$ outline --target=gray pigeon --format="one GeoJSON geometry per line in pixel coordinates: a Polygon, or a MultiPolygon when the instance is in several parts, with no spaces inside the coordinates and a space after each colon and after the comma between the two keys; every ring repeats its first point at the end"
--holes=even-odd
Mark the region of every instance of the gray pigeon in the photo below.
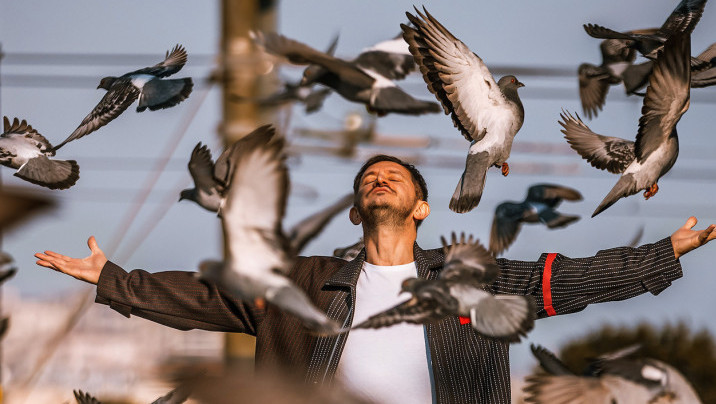
{"type": "Polygon", "coordinates": [[[404,79],[407,75],[416,70],[417,66],[412,55],[409,50],[408,45],[403,38],[402,33],[390,40],[380,42],[370,47],[363,50],[352,62],[362,68],[376,72],[382,76],[392,80],[397,80],[404,79]]]}
{"type": "Polygon", "coordinates": [[[451,115],[454,125],[471,144],[466,161],[466,166],[450,202],[449,209],[461,213],[468,212],[478,205],[482,194],[488,168],[492,166],[501,167],[505,177],[509,172],[508,160],[514,137],[521,127],[524,119],[524,110],[517,91],[523,84],[514,76],[505,76],[496,82],[481,59],[471,51],[424,9],[425,15],[415,9],[420,18],[406,13],[414,28],[401,23],[405,39],[429,89],[443,105],[444,112],[451,115]]]}
{"type": "Polygon", "coordinates": [[[0,285],[1,285],[16,274],[17,270],[14,259],[8,254],[4,252],[0,251],[0,285]]]}
{"type": "Polygon", "coordinates": [[[678,34],[683,34],[690,36],[701,17],[707,0],[682,0],[677,6],[660,28],[637,31],[625,32],[619,32],[594,24],[585,24],[584,28],[588,35],[596,38],[607,39],[619,39],[631,41],[630,46],[637,50],[644,56],[650,59],[655,60],[659,51],[662,49],[666,41],[672,36],[678,34]]]}
{"type": "MultiPolygon", "coordinates": [[[[225,202],[226,194],[230,186],[233,173],[237,163],[237,159],[241,152],[239,148],[246,143],[239,140],[223,151],[215,163],[212,160],[211,153],[207,147],[199,142],[193,150],[188,167],[196,188],[185,189],[181,191],[179,200],[192,200],[204,208],[212,212],[217,212],[221,217],[221,209],[225,202]]],[[[265,137],[267,141],[273,138],[277,133],[271,125],[265,125],[256,129],[247,136],[258,137],[265,137]]]]}
{"type": "Polygon", "coordinates": [[[562,132],[572,148],[595,167],[623,175],[593,213],[593,217],[608,208],[620,198],[635,194],[641,190],[646,190],[644,196],[648,199],[658,191],[657,180],[668,172],[675,162],[678,155],[678,143],[676,124],[689,107],[690,90],[689,86],[691,70],[689,66],[690,36],[678,34],[671,37],[664,46],[663,53],[657,58],[643,104],[639,127],[635,142],[613,137],[602,136],[591,131],[579,118],[567,113],[561,114],[560,125],[564,128],[562,132]]]}
{"type": "Polygon", "coordinates": [[[21,188],[4,186],[0,188],[0,230],[6,230],[39,211],[55,206],[54,200],[42,195],[37,195],[28,193],[21,188]]]}
{"type": "Polygon", "coordinates": [[[287,276],[296,256],[287,237],[282,230],[282,220],[284,216],[289,183],[288,170],[285,163],[285,139],[280,136],[266,136],[260,132],[254,132],[238,141],[231,183],[222,212],[222,221],[226,242],[228,259],[223,263],[217,262],[205,263],[201,266],[199,276],[243,300],[254,303],[258,309],[264,308],[267,301],[282,310],[299,318],[307,328],[319,333],[334,333],[340,326],[314,306],[304,291],[298,288],[287,276]]]}
{"type": "Polygon", "coordinates": [[[165,60],[153,66],[130,72],[118,77],[110,76],[102,78],[97,88],[105,89],[107,92],[97,105],[83,120],[70,136],[54,148],[54,151],[71,141],[82,137],[109,123],[127,109],[138,98],[137,112],[141,112],[148,108],[152,111],[172,107],[186,99],[191,93],[193,86],[192,78],[170,79],[162,79],[179,71],[187,61],[187,53],[181,45],[177,45],[171,50],[166,53],[165,60]]]}
{"type": "Polygon", "coordinates": [[[582,201],[582,195],[575,189],[553,184],[538,184],[529,187],[526,198],[523,202],[503,202],[496,207],[491,229],[489,250],[495,255],[500,254],[512,244],[520,230],[522,223],[542,223],[551,229],[565,227],[581,218],[576,215],[565,215],[555,210],[563,200],[576,201],[582,201]]]}
{"type": "Polygon", "coordinates": [[[302,65],[312,65],[305,70],[301,85],[308,85],[319,83],[329,87],[348,100],[364,104],[368,110],[381,116],[391,113],[414,115],[439,112],[439,105],[433,102],[417,100],[396,86],[392,80],[379,72],[362,66],[352,61],[347,61],[316,50],[304,44],[276,33],[268,33],[252,32],[255,43],[270,53],[287,58],[292,63],[302,65]]]}
{"type": "Polygon", "coordinates": [[[4,131],[0,136],[0,164],[16,169],[15,176],[32,183],[51,189],[67,189],[74,185],[79,177],[79,167],[75,160],[56,160],[48,158],[55,156],[54,150],[48,140],[34,129],[25,120],[19,121],[16,117],[11,124],[8,118],[4,116],[4,131]]]}
{"type": "Polygon", "coordinates": [[[300,254],[308,243],[318,235],[336,215],[353,205],[354,201],[354,197],[353,192],[345,195],[335,202],[326,208],[319,211],[302,220],[291,228],[287,233],[292,249],[296,254],[300,254]]]}
{"type": "Polygon", "coordinates": [[[597,403],[642,403],[646,404],[687,403],[701,403],[700,399],[691,385],[678,370],[663,362],[651,358],[632,359],[628,358],[639,346],[631,346],[613,353],[602,356],[592,363],[582,376],[577,375],[565,366],[553,353],[542,347],[531,345],[532,352],[546,372],[527,377],[524,389],[526,403],[562,404],[597,403]]]}
{"type": "Polygon", "coordinates": [[[268,96],[259,98],[249,98],[236,95],[232,95],[231,100],[238,102],[252,102],[263,107],[279,107],[283,105],[299,102],[305,106],[305,113],[310,114],[316,112],[321,108],[325,99],[331,94],[332,90],[324,88],[319,89],[311,87],[313,85],[306,85],[284,82],[282,89],[268,96]]]}
{"type": "Polygon", "coordinates": [[[459,240],[453,232],[451,246],[442,238],[445,254],[445,263],[439,278],[435,280],[410,278],[403,281],[401,292],[410,292],[412,298],[385,311],[372,316],[352,328],[380,328],[403,322],[422,324],[441,320],[449,316],[468,317],[474,329],[483,336],[515,342],[532,329],[536,315],[535,303],[531,296],[506,295],[493,295],[488,290],[488,285],[498,277],[500,271],[493,256],[476,240],[462,234],[459,240]]]}

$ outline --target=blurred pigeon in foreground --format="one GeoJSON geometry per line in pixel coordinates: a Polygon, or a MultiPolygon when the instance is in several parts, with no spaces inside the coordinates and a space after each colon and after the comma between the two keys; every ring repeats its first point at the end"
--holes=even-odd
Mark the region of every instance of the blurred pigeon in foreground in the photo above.
{"type": "Polygon", "coordinates": [[[530,376],[526,379],[525,392],[525,402],[530,403],[560,404],[575,403],[642,403],[647,404],[664,403],[700,403],[698,396],[688,381],[674,368],[663,362],[648,358],[630,359],[626,357],[635,351],[634,347],[629,347],[614,353],[600,357],[586,371],[584,376],[578,376],[566,367],[553,353],[542,347],[532,345],[531,350],[547,373],[530,376]]]}
{"type": "Polygon", "coordinates": [[[481,59],[454,36],[424,9],[425,15],[415,9],[420,19],[406,12],[409,19],[416,28],[401,24],[404,36],[430,90],[442,104],[445,114],[451,114],[454,125],[471,144],[466,161],[466,166],[450,202],[450,209],[459,213],[468,212],[478,205],[482,194],[488,168],[492,166],[501,167],[505,177],[509,172],[508,160],[514,137],[521,127],[524,119],[524,110],[516,90],[524,85],[511,75],[505,76],[496,82],[481,59]]]}
{"type": "MultiPolygon", "coordinates": [[[[180,404],[185,402],[189,398],[188,390],[183,388],[176,388],[165,395],[155,400],[150,404],[180,404]]],[[[101,404],[103,403],[88,393],[84,392],[81,390],[73,390],[75,398],[78,404],[101,404]]]]}
{"type": "Polygon", "coordinates": [[[369,48],[364,49],[353,62],[361,68],[376,72],[382,76],[392,80],[399,80],[416,70],[417,66],[406,42],[403,38],[402,33],[392,39],[380,42],[369,48]]]}
{"type": "MultiPolygon", "coordinates": [[[[646,57],[653,60],[657,59],[657,54],[663,47],[666,41],[673,36],[679,34],[690,36],[701,17],[707,0],[682,0],[677,6],[660,28],[646,30],[627,32],[617,32],[605,27],[593,24],[585,24],[584,28],[588,35],[596,38],[607,39],[618,39],[631,41],[629,45],[637,50],[646,57]]],[[[690,53],[686,58],[690,58],[690,53]]],[[[694,62],[698,65],[698,60],[694,62]]]]}
{"type": "Polygon", "coordinates": [[[470,236],[467,240],[463,233],[459,240],[453,232],[451,246],[442,238],[445,253],[445,264],[438,280],[410,278],[403,281],[401,292],[409,292],[413,298],[385,311],[372,316],[352,328],[381,328],[404,322],[421,324],[438,321],[449,316],[469,317],[473,328],[484,336],[516,342],[533,328],[535,316],[535,302],[531,296],[503,295],[494,295],[487,291],[488,285],[498,277],[500,271],[493,256],[476,240],[470,236]]]}
{"type": "Polygon", "coordinates": [[[54,149],[48,140],[34,129],[24,120],[20,121],[15,117],[11,125],[8,118],[4,117],[4,131],[0,136],[0,164],[17,169],[14,175],[31,183],[51,189],[67,189],[74,185],[79,177],[79,167],[75,160],[53,160],[49,158],[55,155],[54,149]]]}
{"type": "Polygon", "coordinates": [[[353,193],[347,194],[331,205],[323,209],[302,220],[291,228],[287,234],[290,241],[292,250],[297,254],[301,253],[307,244],[317,236],[337,214],[352,206],[354,201],[354,197],[353,193]]]}
{"type": "Polygon", "coordinates": [[[71,141],[82,137],[94,131],[107,124],[127,109],[138,98],[137,112],[141,112],[148,108],[152,111],[172,107],[186,99],[191,93],[193,86],[192,78],[170,79],[163,79],[181,70],[187,60],[187,53],[181,45],[176,45],[171,51],[166,53],[165,60],[153,66],[137,70],[118,77],[109,76],[102,78],[97,88],[108,91],[91,112],[83,120],[70,136],[54,148],[54,151],[71,141]]]}
{"type": "MultiPolygon", "coordinates": [[[[239,140],[224,150],[214,164],[211,153],[207,147],[199,142],[193,150],[188,166],[189,171],[195,184],[195,188],[186,189],[181,191],[179,201],[186,199],[193,201],[202,207],[212,212],[217,212],[221,217],[221,210],[225,202],[226,194],[230,186],[233,173],[235,168],[238,163],[237,158],[242,152],[238,149],[247,143],[239,140]]],[[[256,129],[245,137],[264,137],[269,140],[275,136],[275,129],[270,125],[265,125],[256,129]]]]}
{"type": "Polygon", "coordinates": [[[412,115],[418,115],[439,112],[439,105],[433,102],[417,100],[396,86],[392,80],[384,76],[380,72],[363,67],[352,61],[343,60],[314,49],[304,44],[276,33],[268,33],[254,32],[252,34],[256,43],[270,53],[284,57],[294,64],[307,64],[312,65],[305,70],[301,85],[319,83],[331,88],[348,100],[365,104],[368,110],[381,116],[390,113],[398,113],[412,115]]]}
{"type": "Polygon", "coordinates": [[[575,215],[564,215],[555,210],[563,200],[576,201],[582,201],[582,195],[575,189],[553,184],[539,184],[529,187],[526,198],[523,202],[503,202],[496,207],[491,229],[489,250],[495,255],[499,254],[508,248],[514,241],[521,228],[522,223],[542,223],[551,229],[564,227],[581,218],[575,215]]]}
{"type": "Polygon", "coordinates": [[[55,206],[55,202],[46,196],[30,194],[23,188],[4,186],[0,188],[0,230],[5,230],[10,228],[29,216],[43,210],[55,206]]]}
{"type": "Polygon", "coordinates": [[[358,256],[365,246],[362,237],[361,237],[358,242],[346,247],[342,248],[338,248],[334,249],[333,256],[343,259],[347,261],[351,261],[358,256]]]}
{"type": "Polygon", "coordinates": [[[8,254],[4,252],[0,251],[0,285],[1,285],[16,274],[17,270],[14,259],[8,254]]]}
{"type": "Polygon", "coordinates": [[[676,125],[689,106],[690,90],[690,69],[688,59],[690,51],[690,37],[686,35],[675,35],[664,45],[664,51],[656,61],[644,99],[636,142],[599,135],[591,131],[578,117],[573,117],[569,112],[561,114],[560,125],[564,128],[562,132],[572,148],[595,167],[623,175],[593,213],[593,217],[608,208],[620,198],[635,194],[641,190],[647,190],[644,194],[646,200],[658,192],[657,180],[668,172],[675,162],[678,155],[678,142],[676,125]]]}
{"type": "Polygon", "coordinates": [[[340,327],[313,305],[305,293],[294,284],[286,275],[292,266],[295,254],[286,235],[282,231],[282,220],[284,216],[289,183],[288,172],[285,162],[285,139],[279,135],[267,136],[261,132],[254,132],[238,141],[231,183],[222,212],[222,222],[228,250],[228,259],[223,263],[216,262],[204,263],[200,269],[200,277],[214,283],[243,300],[254,303],[259,309],[264,308],[266,300],[280,309],[301,319],[306,327],[320,333],[332,333],[340,327]]]}

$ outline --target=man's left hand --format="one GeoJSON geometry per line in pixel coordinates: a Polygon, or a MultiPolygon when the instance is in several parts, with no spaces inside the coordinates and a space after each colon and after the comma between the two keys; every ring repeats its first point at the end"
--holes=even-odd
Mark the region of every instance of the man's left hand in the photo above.
{"type": "Polygon", "coordinates": [[[675,256],[676,259],[690,251],[703,245],[716,238],[716,232],[713,230],[716,229],[716,225],[712,224],[705,229],[700,231],[691,229],[698,223],[696,217],[691,216],[682,227],[675,231],[671,236],[671,240],[675,256]]]}

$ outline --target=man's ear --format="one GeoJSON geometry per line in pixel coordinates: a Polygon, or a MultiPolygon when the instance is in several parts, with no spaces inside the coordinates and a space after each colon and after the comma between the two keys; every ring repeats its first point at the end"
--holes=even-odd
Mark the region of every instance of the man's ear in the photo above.
{"type": "Polygon", "coordinates": [[[356,207],[355,206],[350,208],[349,215],[350,220],[354,225],[358,225],[361,224],[362,220],[358,211],[356,207]]]}
{"type": "Polygon", "coordinates": [[[425,201],[419,201],[413,212],[413,218],[416,220],[424,220],[428,216],[430,212],[430,208],[429,204],[425,201]]]}

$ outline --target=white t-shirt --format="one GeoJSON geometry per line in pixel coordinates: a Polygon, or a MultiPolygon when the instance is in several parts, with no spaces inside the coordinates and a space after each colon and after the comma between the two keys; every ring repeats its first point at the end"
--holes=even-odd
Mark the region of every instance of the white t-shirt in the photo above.
{"type": "MultiPolygon", "coordinates": [[[[426,339],[423,326],[418,324],[402,323],[378,329],[358,329],[350,331],[338,366],[336,377],[352,392],[378,403],[432,403],[432,392],[428,364],[426,339]]],[[[409,264],[393,266],[380,266],[364,263],[356,288],[356,302],[354,312],[353,325],[358,324],[371,316],[394,306],[410,298],[410,294],[404,293],[398,296],[403,279],[417,277],[417,270],[414,262],[409,264]]]]}

